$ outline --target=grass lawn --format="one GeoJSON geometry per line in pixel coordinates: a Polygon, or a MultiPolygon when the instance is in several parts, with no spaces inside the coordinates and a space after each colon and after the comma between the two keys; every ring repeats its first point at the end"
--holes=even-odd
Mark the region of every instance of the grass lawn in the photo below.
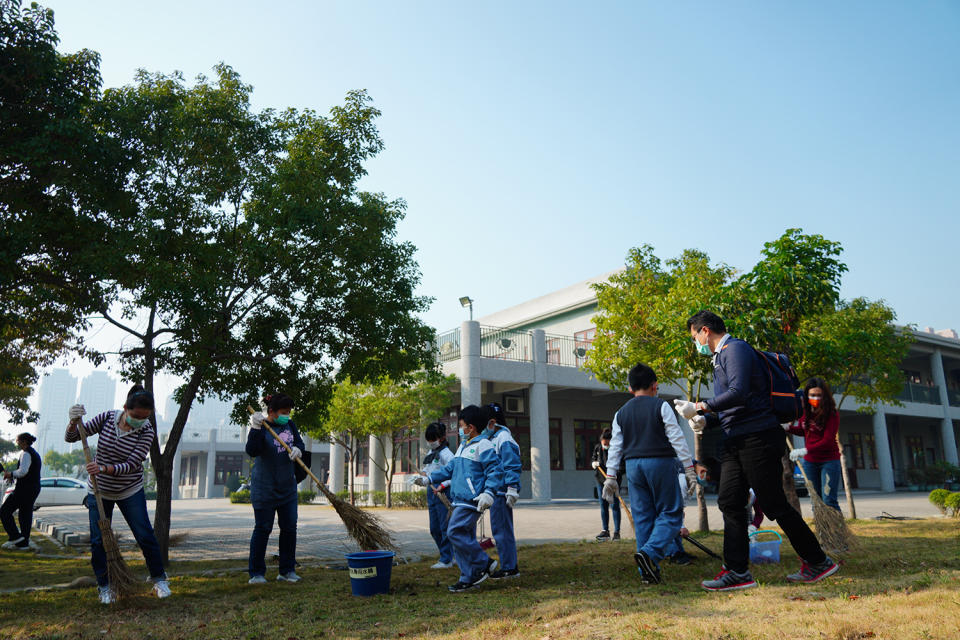
{"type": "MultiPolygon", "coordinates": [[[[697,583],[718,571],[718,563],[693,550],[698,562],[686,567],[663,566],[665,585],[641,586],[632,558],[633,540],[600,544],[591,542],[520,548],[520,579],[486,582],[480,589],[457,595],[446,593],[446,585],[456,581],[456,570],[438,571],[428,569],[433,560],[393,567],[392,594],[365,598],[352,597],[346,571],[304,567],[302,583],[247,586],[245,574],[172,577],[173,597],[163,601],[144,596],[121,606],[100,607],[93,589],[0,594],[0,637],[7,638],[465,638],[632,638],[656,640],[825,639],[960,639],[960,524],[957,520],[933,519],[920,521],[852,523],[862,545],[836,576],[816,585],[790,585],[782,577],[799,564],[788,544],[782,545],[782,564],[754,567],[760,588],[728,594],[705,593],[697,583]]],[[[36,583],[67,581],[87,565],[77,559],[37,559],[4,551],[0,556],[0,588],[8,587],[11,574],[35,578],[36,583]]],[[[722,538],[714,533],[701,540],[719,550],[722,538]]],[[[142,558],[129,557],[135,570],[143,570],[142,558]]]]}

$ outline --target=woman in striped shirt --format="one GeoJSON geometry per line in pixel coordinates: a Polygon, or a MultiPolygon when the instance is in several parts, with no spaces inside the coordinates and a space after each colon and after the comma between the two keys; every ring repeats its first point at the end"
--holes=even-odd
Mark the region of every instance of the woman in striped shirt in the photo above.
{"type": "MultiPolygon", "coordinates": [[[[154,585],[154,590],[159,598],[168,597],[171,593],[163,565],[161,552],[147,513],[143,482],[143,463],[156,436],[156,429],[149,419],[154,410],[154,399],[152,394],[136,384],[131,390],[122,409],[103,412],[82,425],[86,435],[99,434],[94,461],[85,467],[91,477],[96,476],[107,520],[111,519],[114,505],[118,506],[142,551],[154,585]]],[[[100,517],[90,482],[86,502],[89,512],[92,564],[98,583],[101,603],[110,604],[116,600],[108,581],[106,557],[98,523],[100,517]]],[[[86,413],[82,405],[75,405],[69,409],[70,420],[65,437],[67,443],[81,440],[75,423],[86,413]]]]}

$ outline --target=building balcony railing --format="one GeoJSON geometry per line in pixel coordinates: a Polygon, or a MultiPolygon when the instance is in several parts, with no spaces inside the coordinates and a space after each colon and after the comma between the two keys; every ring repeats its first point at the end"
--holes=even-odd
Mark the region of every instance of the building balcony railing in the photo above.
{"type": "Polygon", "coordinates": [[[952,389],[948,389],[948,401],[950,406],[960,407],[960,390],[952,389]]]}
{"type": "MultiPolygon", "coordinates": [[[[532,332],[487,326],[480,326],[481,345],[480,356],[486,358],[525,362],[533,362],[533,339],[532,332]]],[[[580,368],[584,365],[591,345],[589,341],[577,340],[571,336],[545,334],[546,352],[546,364],[580,368]]],[[[436,357],[441,364],[458,360],[462,357],[460,329],[454,329],[437,335],[435,346],[436,357]]]]}
{"type": "Polygon", "coordinates": [[[581,368],[585,362],[590,343],[576,340],[572,337],[546,334],[546,363],[581,368]]]}
{"type": "Polygon", "coordinates": [[[485,357],[504,360],[523,361],[528,362],[533,360],[532,337],[531,332],[481,326],[481,357],[485,357]]]}
{"type": "Polygon", "coordinates": [[[460,329],[457,328],[438,335],[436,345],[438,362],[443,363],[457,360],[460,358],[461,346],[460,329]]]}
{"type": "Polygon", "coordinates": [[[940,404],[941,401],[938,387],[911,382],[906,382],[902,391],[897,397],[900,401],[927,404],[940,404]]]}

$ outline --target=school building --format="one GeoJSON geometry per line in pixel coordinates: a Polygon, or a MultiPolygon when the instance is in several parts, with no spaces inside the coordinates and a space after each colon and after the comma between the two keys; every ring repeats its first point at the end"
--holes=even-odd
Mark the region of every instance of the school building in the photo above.
{"type": "MultiPolygon", "coordinates": [[[[595,479],[590,464],[592,451],[603,429],[610,426],[614,413],[630,396],[601,384],[582,368],[595,335],[592,318],[597,312],[597,300],[590,284],[608,280],[611,272],[473,321],[463,322],[459,328],[439,334],[437,348],[444,373],[457,375],[456,403],[444,419],[450,426],[452,444],[456,443],[456,409],[462,405],[500,402],[507,416],[507,425],[520,445],[524,467],[521,497],[544,503],[554,498],[592,498],[595,479]]],[[[953,331],[936,333],[928,330],[915,332],[916,340],[903,364],[904,388],[899,398],[902,406],[883,405],[872,415],[861,414],[852,399],[847,399],[841,411],[840,433],[853,487],[890,490],[909,484],[908,471],[944,460],[957,464],[957,426],[960,421],[960,342],[953,331]]],[[[355,486],[361,490],[383,490],[383,479],[369,472],[382,462],[382,447],[372,441],[363,447],[378,457],[373,465],[365,456],[356,472],[355,486]]],[[[344,488],[347,477],[343,447],[332,446],[330,484],[333,489],[344,488]]],[[[718,430],[705,433],[703,450],[707,455],[716,453],[720,436],[718,430]]],[[[407,456],[417,459],[426,445],[416,437],[403,445],[407,456]]],[[[660,395],[669,401],[684,394],[680,388],[662,385],[660,395]]],[[[394,489],[403,489],[403,475],[396,476],[394,489]]]]}

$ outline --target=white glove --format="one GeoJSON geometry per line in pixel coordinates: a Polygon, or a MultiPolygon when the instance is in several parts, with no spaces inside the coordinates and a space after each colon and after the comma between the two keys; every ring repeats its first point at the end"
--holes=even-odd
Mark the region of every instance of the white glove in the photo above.
{"type": "Polygon", "coordinates": [[[593,461],[592,461],[591,465],[593,469],[597,469],[599,466],[599,462],[595,460],[593,461]]]}
{"type": "Polygon", "coordinates": [[[795,462],[807,454],[807,448],[798,448],[800,449],[795,449],[790,452],[789,456],[790,460],[795,462]]]}
{"type": "Polygon", "coordinates": [[[687,484],[686,495],[689,496],[693,495],[698,484],[697,479],[697,475],[694,466],[690,465],[684,469],[684,475],[685,475],[687,484]]]}
{"type": "Polygon", "coordinates": [[[512,509],[515,505],[519,498],[519,495],[517,489],[513,487],[508,487],[506,492],[505,499],[508,507],[512,509]]]}
{"type": "Polygon", "coordinates": [[[474,499],[477,503],[478,511],[482,513],[494,504],[494,499],[488,492],[484,492],[474,499]]]}
{"type": "Polygon", "coordinates": [[[261,412],[256,412],[250,416],[249,425],[250,429],[260,429],[265,418],[265,415],[261,412]]]}
{"type": "Polygon", "coordinates": [[[288,453],[288,456],[292,462],[297,459],[302,457],[302,451],[297,447],[293,445],[288,453]]]}
{"type": "Polygon", "coordinates": [[[69,408],[68,413],[70,420],[73,421],[78,419],[87,413],[86,412],[83,404],[75,404],[69,408]]]}
{"type": "Polygon", "coordinates": [[[604,483],[601,495],[605,501],[611,504],[617,504],[617,496],[619,493],[619,486],[615,478],[616,477],[608,477],[604,483]]]}
{"type": "Polygon", "coordinates": [[[701,415],[696,415],[696,416],[688,420],[688,424],[693,432],[696,434],[702,434],[706,426],[706,418],[701,415]]]}
{"type": "Polygon", "coordinates": [[[781,423],[781,427],[785,430],[783,431],[789,431],[793,424],[792,422],[788,422],[784,423],[781,423]]]}
{"type": "Polygon", "coordinates": [[[747,529],[748,533],[748,537],[757,532],[757,530],[758,530],[756,526],[752,524],[749,524],[747,529]]]}
{"type": "Polygon", "coordinates": [[[690,419],[697,415],[696,403],[679,399],[675,399],[674,404],[678,413],[684,418],[689,420],[690,419]]]}
{"type": "Polygon", "coordinates": [[[429,478],[425,475],[416,475],[409,481],[413,484],[419,486],[425,486],[429,485],[429,478]]]}

